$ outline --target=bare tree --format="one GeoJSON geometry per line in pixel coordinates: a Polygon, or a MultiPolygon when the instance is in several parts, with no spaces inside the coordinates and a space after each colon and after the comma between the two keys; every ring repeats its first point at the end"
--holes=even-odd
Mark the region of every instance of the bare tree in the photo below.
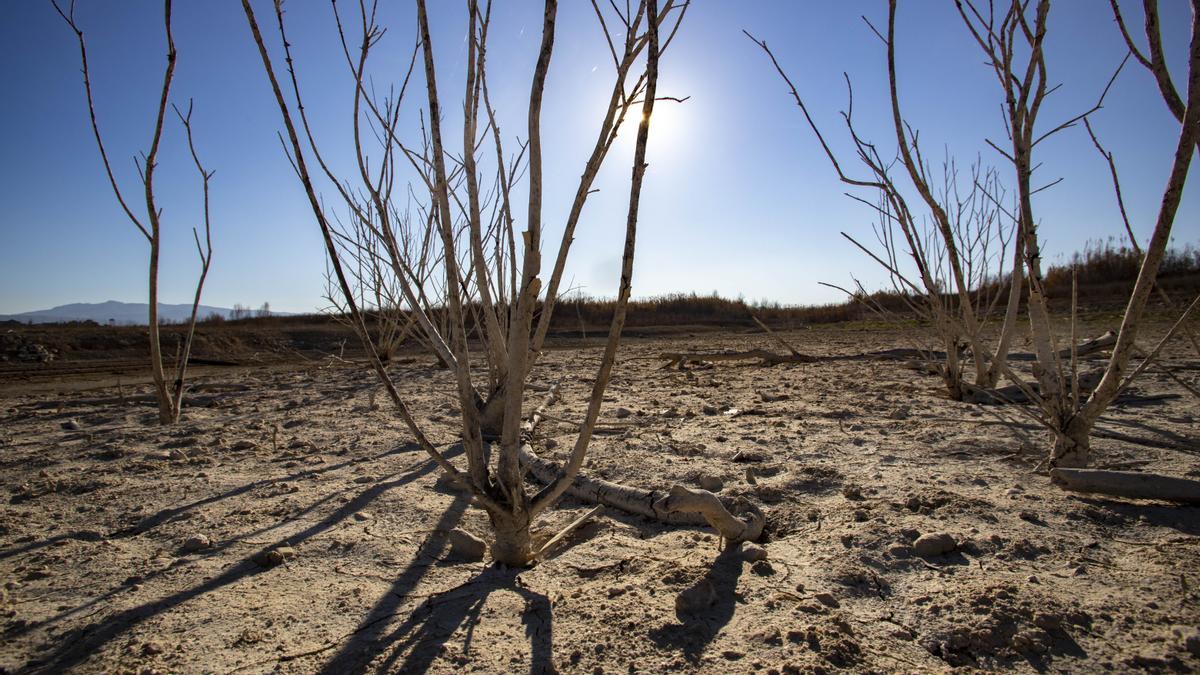
{"type": "MultiPolygon", "coordinates": [[[[909,301],[910,310],[933,324],[942,347],[940,371],[950,397],[960,401],[979,389],[993,389],[1000,379],[1016,327],[1022,281],[1019,237],[1014,237],[1011,214],[1002,206],[1002,189],[995,173],[974,166],[971,186],[965,193],[959,190],[957,170],[952,159],[945,160],[941,189],[934,185],[929,164],[922,154],[918,135],[904,119],[899,105],[895,53],[895,0],[890,1],[886,36],[867,23],[885,45],[889,80],[889,90],[896,154],[888,159],[855,129],[853,117],[853,93],[848,76],[849,105],[842,115],[858,159],[868,172],[862,179],[847,174],[817,126],[796,87],[764,41],[746,34],[769,56],[841,181],[851,187],[874,189],[879,197],[875,203],[852,194],[848,195],[875,210],[879,224],[875,231],[879,246],[878,253],[846,233],[842,234],[887,271],[896,295],[909,301]],[[986,320],[999,304],[1005,267],[1009,269],[1005,315],[998,340],[990,349],[981,335],[986,320]],[[921,221],[904,196],[906,189],[916,190],[924,204],[928,220],[921,221]],[[962,344],[969,348],[975,372],[972,384],[964,375],[962,344]],[[1005,254],[1014,238],[1016,251],[1010,264],[1005,254]],[[893,175],[892,168],[899,163],[907,183],[893,175]],[[902,258],[909,258],[915,273],[907,272],[902,258]]],[[[861,286],[850,294],[878,310],[861,286]]]]}
{"type": "MultiPolygon", "coordinates": [[[[291,102],[283,89],[249,0],[242,5],[286,126],[288,155],[304,188],[325,241],[330,266],[344,305],[368,351],[368,358],[399,414],[424,451],[488,513],[494,529],[493,558],[505,564],[525,564],[537,555],[530,538],[530,524],[572,487],[583,463],[613,367],[628,303],[649,130],[657,95],[659,59],[677,31],[688,4],[668,0],[660,10],[658,0],[643,0],[630,7],[592,5],[609,46],[616,76],[592,154],[587,161],[556,257],[555,270],[544,293],[541,278],[543,187],[541,116],[544,87],[556,41],[557,1],[545,0],[540,46],[527,102],[528,137],[514,156],[505,154],[498,118],[489,98],[486,60],[491,3],[467,0],[467,51],[461,151],[451,155],[444,134],[442,103],[425,0],[415,0],[419,40],[403,82],[378,99],[366,84],[368,57],[385,32],[375,23],[375,3],[360,2],[361,38],[353,48],[335,3],[333,7],[345,58],[355,84],[353,128],[358,173],[353,179],[336,176],[325,161],[309,125],[279,3],[274,16],[286,60],[291,102]],[[522,410],[530,372],[539,355],[576,225],[594,179],[628,114],[639,109],[618,300],[584,419],[568,460],[536,494],[526,492],[521,455],[528,452],[527,435],[539,416],[524,421],[522,410]],[[465,474],[436,449],[416,421],[372,344],[362,303],[364,274],[347,272],[348,266],[374,275],[376,261],[422,334],[430,347],[453,371],[462,418],[460,433],[466,459],[465,474]],[[400,108],[419,57],[424,72],[425,94],[419,144],[408,145],[400,128],[400,108]],[[351,228],[339,228],[320,201],[309,157],[341,197],[351,228]],[[526,171],[528,203],[523,231],[517,234],[512,185],[526,171]],[[399,208],[393,196],[399,173],[406,166],[417,179],[409,208],[399,208]],[[373,162],[368,160],[364,137],[378,142],[373,162]],[[489,190],[480,178],[486,166],[495,173],[489,190]]],[[[679,498],[666,507],[679,510],[711,510],[709,501],[679,498]]]]}
{"type": "Polygon", "coordinates": [[[124,213],[145,238],[149,246],[148,323],[151,368],[161,425],[175,424],[180,418],[186,374],[203,286],[212,260],[212,249],[209,201],[209,183],[214,173],[205,169],[198,156],[194,143],[191,122],[193,108],[190,100],[186,114],[173,108],[185,130],[189,152],[201,179],[205,236],[202,241],[194,227],[193,235],[201,263],[201,269],[186,330],[178,350],[175,365],[169,375],[164,367],[158,311],[158,282],[162,211],[155,198],[154,179],[177,57],[172,31],[172,1],[164,1],[164,22],[167,46],[167,60],[149,150],[135,160],[144,193],[145,213],[140,217],[134,213],[117,182],[98,124],[88,62],[88,53],[83,31],[75,20],[73,0],[65,11],[55,0],[52,5],[78,38],[83,78],[91,126],[110,185],[124,213]]]}
{"type": "MultiPolygon", "coordinates": [[[[1179,138],[1154,227],[1107,366],[1090,392],[1080,385],[1074,358],[1065,363],[1055,345],[1041,272],[1040,245],[1033,210],[1033,153],[1037,145],[1047,138],[1085,119],[1101,107],[1111,81],[1093,108],[1045,131],[1035,130],[1041,104],[1050,92],[1044,48],[1050,0],[1040,0],[1030,9],[1030,3],[1014,0],[999,10],[990,3],[985,12],[968,0],[955,0],[962,19],[984,53],[1005,95],[1005,120],[1010,142],[1008,150],[988,142],[1013,164],[1016,175],[1021,231],[1025,249],[1025,266],[1029,279],[1029,316],[1037,360],[1034,370],[1038,389],[1024,385],[1039,406],[1040,419],[1051,431],[1054,438],[1049,460],[1051,467],[1079,467],[1091,461],[1090,434],[1098,418],[1149,362],[1149,358],[1130,373],[1129,368],[1147,301],[1163,258],[1197,141],[1200,137],[1200,0],[1192,1],[1192,31],[1188,61],[1186,98],[1172,97],[1173,87],[1166,87],[1158,73],[1166,71],[1157,32],[1157,8],[1152,0],[1147,2],[1147,32],[1151,37],[1152,61],[1138,56],[1155,74],[1168,106],[1181,122],[1179,138]]],[[[1133,44],[1121,22],[1122,31],[1132,49],[1133,44]]],[[[1173,336],[1182,318],[1166,337],[1173,336]]]]}

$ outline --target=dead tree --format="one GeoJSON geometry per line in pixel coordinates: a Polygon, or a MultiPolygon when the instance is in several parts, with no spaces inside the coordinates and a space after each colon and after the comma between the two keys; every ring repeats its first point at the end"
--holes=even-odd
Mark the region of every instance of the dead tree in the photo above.
{"type": "Polygon", "coordinates": [[[206,170],[199,159],[194,143],[191,122],[193,108],[190,101],[186,113],[173,108],[185,130],[189,153],[201,179],[205,236],[202,241],[195,227],[192,232],[201,263],[201,271],[196,285],[190,317],[176,357],[176,362],[169,374],[164,366],[157,306],[162,211],[155,198],[154,181],[177,57],[172,31],[172,1],[164,0],[164,22],[167,45],[167,59],[149,150],[142,154],[140,161],[135,158],[144,195],[145,213],[141,216],[136,215],[120,188],[109,159],[97,119],[88,61],[88,53],[83,31],[75,20],[73,0],[65,11],[55,0],[53,6],[77,37],[91,128],[111,187],[123,212],[144,237],[149,246],[148,291],[148,325],[151,368],[160,423],[166,425],[175,423],[180,419],[186,374],[203,287],[212,259],[211,229],[209,203],[209,183],[214,173],[206,170]]]}
{"type": "MultiPolygon", "coordinates": [[[[1028,2],[1012,0],[999,10],[990,3],[985,12],[968,0],[955,0],[963,22],[981,48],[1004,93],[1005,120],[1010,142],[1007,151],[989,140],[989,144],[1012,163],[1016,175],[1020,230],[1025,249],[1025,268],[1029,282],[1029,317],[1037,361],[1034,370],[1038,390],[1023,384],[1038,404],[1038,418],[1054,435],[1049,460],[1051,467],[1085,467],[1091,458],[1090,433],[1102,413],[1148,364],[1148,360],[1129,373],[1144,312],[1166,249],[1200,131],[1200,0],[1192,0],[1192,32],[1188,59],[1186,96],[1173,99],[1158,74],[1166,68],[1159,53],[1150,64],[1169,107],[1181,122],[1178,141],[1156,221],[1108,363],[1098,384],[1088,393],[1079,388],[1075,360],[1066,362],[1057,355],[1042,277],[1039,239],[1033,211],[1033,152],[1041,141],[1085,119],[1100,108],[1116,73],[1093,108],[1043,132],[1035,126],[1042,103],[1053,88],[1049,87],[1044,49],[1050,0],[1040,0],[1031,8],[1028,2]]],[[[1147,33],[1151,35],[1151,50],[1158,44],[1156,4],[1147,2],[1147,33]]],[[[1166,336],[1171,337],[1183,319],[1166,336]]]]}
{"type": "Polygon", "coordinates": [[[541,352],[540,327],[534,325],[535,308],[542,306],[540,322],[548,324],[561,272],[556,272],[544,294],[541,280],[543,175],[540,119],[544,87],[556,41],[557,1],[545,1],[541,41],[528,99],[528,136],[520,153],[527,168],[528,207],[519,237],[511,194],[518,163],[505,154],[498,118],[489,99],[486,60],[491,3],[467,0],[467,51],[461,151],[451,156],[443,127],[442,103],[425,0],[415,0],[419,41],[404,81],[385,99],[375,99],[366,83],[369,54],[384,34],[375,21],[375,3],[360,3],[361,37],[353,47],[334,3],[337,27],[355,87],[353,132],[359,174],[352,179],[335,175],[325,161],[307,119],[279,2],[275,6],[275,21],[286,60],[290,94],[286,96],[249,0],[242,5],[285,124],[289,156],[323,235],[329,262],[345,305],[368,352],[368,358],[404,423],[427,454],[487,512],[494,528],[493,559],[518,566],[538,557],[531,547],[530,525],[574,484],[588,448],[615,359],[630,293],[640,198],[646,169],[646,146],[657,95],[659,60],[681,23],[687,3],[643,0],[625,11],[613,4],[614,17],[592,4],[609,44],[616,77],[593,152],[587,161],[555,263],[565,263],[574,228],[597,173],[628,113],[639,111],[618,300],[581,429],[567,462],[545,487],[532,495],[526,491],[521,456],[528,448],[522,409],[530,371],[541,352]],[[461,415],[460,436],[466,458],[466,472],[459,469],[429,440],[370,343],[365,315],[346,267],[364,253],[363,247],[348,247],[319,198],[310,158],[341,197],[347,215],[379,244],[374,250],[386,269],[428,343],[454,374],[461,415]],[[438,283],[418,269],[420,262],[402,244],[392,190],[399,173],[408,169],[416,178],[417,211],[429,222],[438,283]],[[419,147],[407,144],[399,123],[401,105],[419,58],[425,91],[419,147]],[[490,202],[479,178],[488,166],[497,175],[490,202]],[[364,125],[379,144],[373,163],[366,160],[364,125]],[[437,284],[437,298],[430,297],[431,282],[437,284]]]}
{"type": "MultiPolygon", "coordinates": [[[[880,223],[875,230],[880,252],[873,251],[848,234],[842,234],[888,272],[894,290],[918,316],[931,322],[942,344],[944,360],[940,368],[949,396],[960,401],[976,389],[994,388],[1004,372],[1003,366],[1015,332],[1022,283],[1020,241],[1002,219],[1011,217],[1002,204],[997,176],[976,166],[972,173],[972,184],[965,194],[958,189],[958,172],[951,159],[945,160],[941,190],[936,189],[916,134],[903,117],[899,104],[895,57],[895,23],[896,1],[890,1],[886,37],[870,26],[886,47],[893,130],[897,146],[895,158],[884,158],[877,146],[856,132],[853,117],[853,93],[848,77],[849,106],[842,115],[860,163],[868,170],[865,178],[848,176],[809,113],[800,93],[765,42],[746,34],[768,55],[841,181],[852,187],[876,190],[879,200],[875,203],[852,194],[847,195],[874,208],[880,223]],[[981,335],[984,321],[998,306],[1005,268],[1009,268],[1006,308],[1000,335],[993,348],[987,345],[981,335]],[[920,196],[932,227],[924,227],[905,198],[904,179],[920,196]],[[960,343],[965,343],[973,357],[974,383],[965,378],[960,343]],[[903,167],[904,180],[891,175],[896,163],[903,167]],[[1016,251],[1010,264],[1005,253],[1011,241],[1016,251]],[[904,257],[910,259],[916,275],[905,271],[904,257]]],[[[851,297],[869,297],[861,287],[851,297]]]]}

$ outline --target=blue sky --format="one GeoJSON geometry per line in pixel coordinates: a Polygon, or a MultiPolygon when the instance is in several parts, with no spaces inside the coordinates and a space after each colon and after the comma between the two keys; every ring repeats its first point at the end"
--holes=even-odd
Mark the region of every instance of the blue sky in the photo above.
{"type": "MultiPolygon", "coordinates": [[[[871,212],[848,198],[764,54],[741,33],[744,28],[770,43],[845,164],[853,166],[838,114],[846,105],[843,71],[854,81],[856,117],[861,132],[890,150],[884,48],[859,18],[864,14],[883,27],[887,3],[695,0],[677,40],[663,60],[660,93],[691,99],[655,109],[633,291],[638,297],[690,291],[804,304],[841,300],[818,281],[847,285],[852,273],[869,286],[881,283],[881,272],[838,235],[843,230],[870,238],[871,212]]],[[[74,37],[46,2],[15,0],[0,5],[0,150],[0,313],[12,313],[72,302],[144,301],[147,247],[111,195],[89,128],[74,37]]],[[[279,311],[309,311],[325,305],[323,252],[317,227],[277,140],[280,119],[237,1],[176,0],[174,28],[179,56],[173,100],[196,99],[194,126],[199,152],[211,170],[215,259],[203,302],[220,306],[269,304],[279,311]]],[[[931,158],[950,152],[965,166],[978,156],[1008,174],[1008,167],[983,139],[1003,140],[999,88],[950,1],[901,2],[898,23],[898,56],[903,109],[931,158]]],[[[139,187],[131,158],[148,144],[165,54],[159,2],[78,0],[77,16],[87,35],[100,123],[123,186],[136,198],[139,187]]],[[[552,62],[543,119],[548,249],[555,245],[611,84],[608,55],[587,1],[561,2],[557,49],[552,62]]],[[[1094,125],[1119,163],[1134,226],[1143,240],[1149,235],[1178,131],[1146,72],[1133,65],[1122,74],[1094,125]]],[[[1036,198],[1049,259],[1122,232],[1106,169],[1080,126],[1039,146],[1039,183],[1065,179],[1036,198]]],[[[1048,61],[1052,81],[1063,83],[1041,114],[1046,127],[1089,108],[1125,51],[1105,2],[1062,0],[1052,9],[1048,61]]],[[[345,165],[350,88],[327,1],[290,0],[287,14],[300,74],[320,140],[336,164],[345,165]]],[[[632,145],[630,128],[610,157],[579,228],[567,278],[591,295],[612,295],[616,286],[632,145]]],[[[159,200],[164,209],[164,254],[160,300],[189,302],[198,265],[189,230],[199,222],[199,190],[178,123],[170,123],[160,159],[159,200]]],[[[489,51],[493,92],[508,142],[524,132],[524,101],[540,35],[541,5],[529,0],[497,0],[489,51]]],[[[449,117],[460,104],[466,3],[431,1],[441,89],[449,117]]],[[[387,1],[382,22],[389,28],[374,72],[377,84],[401,76],[415,32],[412,3],[387,1]]],[[[1174,64],[1182,63],[1188,37],[1188,2],[1162,1],[1168,53],[1174,64]]],[[[1192,179],[1174,229],[1177,244],[1200,241],[1198,179],[1192,179]]],[[[1126,3],[1133,21],[1140,19],[1139,3],[1126,3]]],[[[260,22],[271,4],[259,3],[260,22]]]]}

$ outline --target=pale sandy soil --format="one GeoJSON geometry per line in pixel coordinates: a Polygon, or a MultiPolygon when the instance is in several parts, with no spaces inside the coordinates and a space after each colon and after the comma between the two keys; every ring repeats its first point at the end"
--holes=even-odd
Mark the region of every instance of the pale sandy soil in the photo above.
{"type": "MultiPolygon", "coordinates": [[[[665,526],[611,510],[549,559],[526,571],[451,560],[445,533],[456,526],[486,535],[485,515],[447,487],[386,406],[370,373],[344,364],[205,371],[178,428],[157,428],[149,403],[119,399],[116,389],[0,386],[0,582],[0,667],[6,672],[580,672],[926,672],[958,668],[1027,671],[1195,671],[1200,669],[1200,508],[1079,496],[1059,491],[1035,470],[1046,448],[1046,436],[1011,408],[953,403],[941,396],[937,380],[888,362],[846,361],[764,368],[731,364],[685,371],[658,369],[654,355],[666,349],[776,347],[762,334],[626,341],[605,407],[610,432],[595,439],[585,472],[619,482],[659,489],[713,475],[724,482],[724,495],[746,495],[768,512],[767,561],[752,563],[704,530],[665,526]],[[909,546],[918,534],[952,534],[958,550],[926,559],[909,546]],[[283,564],[263,566],[254,559],[282,545],[292,548],[283,564]],[[677,611],[679,594],[708,601],[677,611]],[[210,545],[189,551],[188,539],[203,536],[210,545]]],[[[1100,465],[1200,477],[1200,409],[1195,398],[1161,373],[1151,373],[1137,389],[1147,400],[1114,408],[1095,443],[1100,465]]],[[[425,358],[395,367],[396,379],[440,444],[452,445],[456,420],[448,376],[425,358]]],[[[565,399],[551,410],[558,419],[579,419],[598,358],[597,348],[554,350],[537,366],[535,380],[561,383],[565,399]]],[[[787,334],[799,349],[812,354],[845,354],[909,345],[885,331],[812,330],[787,334]]],[[[551,420],[535,440],[544,457],[560,457],[573,440],[570,423],[551,420]]],[[[1168,363],[1195,387],[1200,369],[1195,353],[1180,344],[1168,363]]],[[[552,532],[588,507],[568,499],[545,520],[552,532]]]]}

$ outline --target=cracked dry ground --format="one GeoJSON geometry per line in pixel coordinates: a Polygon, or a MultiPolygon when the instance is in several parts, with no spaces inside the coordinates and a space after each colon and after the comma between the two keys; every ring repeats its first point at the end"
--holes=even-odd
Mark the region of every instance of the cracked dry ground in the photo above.
{"type": "MultiPolygon", "coordinates": [[[[175,428],[154,427],[152,405],[113,388],[54,394],[7,383],[0,387],[2,486],[0,509],[0,583],[4,583],[0,666],[7,672],[542,672],[781,672],[989,670],[1184,671],[1200,669],[1200,509],[1075,495],[1060,491],[1035,471],[1047,439],[1013,408],[952,403],[940,395],[937,380],[888,362],[845,361],[764,368],[730,363],[686,371],[659,369],[654,356],[664,350],[775,347],[765,335],[626,340],[585,472],[642,488],[723,483],[722,495],[747,495],[769,513],[764,553],[751,547],[720,550],[716,536],[701,529],[669,527],[610,510],[542,563],[523,571],[453,560],[445,536],[455,526],[486,535],[486,516],[445,484],[389,410],[370,373],[345,365],[209,371],[197,379],[184,422],[175,428]],[[953,552],[917,556],[911,542],[930,532],[951,535],[953,552]]],[[[1197,476],[1197,400],[1165,375],[1154,371],[1139,385],[1142,401],[1118,406],[1106,417],[1096,444],[1100,465],[1197,476]]],[[[593,344],[548,352],[534,380],[561,383],[564,396],[534,441],[543,456],[561,459],[573,439],[571,419],[580,419],[600,350],[593,344]]],[[[438,442],[452,445],[456,420],[449,375],[423,357],[393,367],[397,380],[438,442]]],[[[832,329],[793,332],[786,337],[807,354],[845,354],[898,346],[895,334],[832,329]]],[[[1196,384],[1200,363],[1181,347],[1167,359],[1175,376],[1196,384]]],[[[541,524],[552,533],[588,506],[567,498],[541,524]]]]}

